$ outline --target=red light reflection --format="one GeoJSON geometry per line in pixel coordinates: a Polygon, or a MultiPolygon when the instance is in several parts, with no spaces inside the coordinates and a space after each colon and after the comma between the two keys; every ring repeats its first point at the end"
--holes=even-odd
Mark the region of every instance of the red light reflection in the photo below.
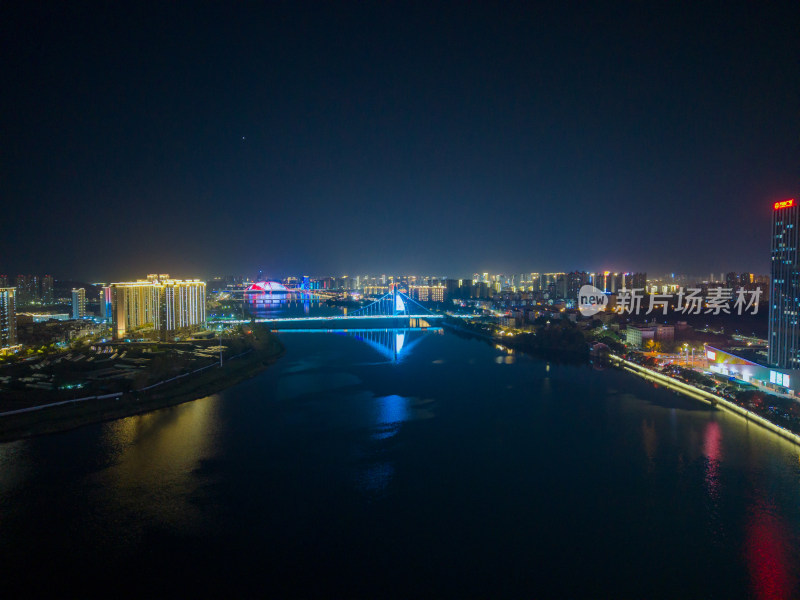
{"type": "Polygon", "coordinates": [[[791,556],[785,525],[772,507],[760,505],[755,507],[747,526],[747,538],[745,552],[755,598],[764,599],[780,599],[792,597],[795,580],[789,568],[796,558],[791,556]]]}

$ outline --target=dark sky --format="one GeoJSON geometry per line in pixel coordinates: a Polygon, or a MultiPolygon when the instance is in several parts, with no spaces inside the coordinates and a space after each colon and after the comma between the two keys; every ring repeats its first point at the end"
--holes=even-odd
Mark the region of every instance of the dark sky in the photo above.
{"type": "Polygon", "coordinates": [[[60,278],[121,279],[158,271],[186,277],[263,270],[271,275],[403,272],[457,276],[479,271],[503,272],[612,269],[706,273],[732,270],[767,271],[771,202],[800,194],[800,3],[546,2],[539,6],[498,3],[202,3],[60,3],[4,2],[0,11],[0,195],[0,272],[49,272],[60,278]]]}

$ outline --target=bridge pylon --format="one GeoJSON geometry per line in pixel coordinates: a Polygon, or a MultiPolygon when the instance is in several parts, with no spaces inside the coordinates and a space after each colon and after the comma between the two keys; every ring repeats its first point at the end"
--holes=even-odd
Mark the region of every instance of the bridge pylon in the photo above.
{"type": "Polygon", "coordinates": [[[352,312],[350,316],[386,316],[395,317],[420,316],[431,315],[432,312],[401,292],[395,283],[389,292],[371,304],[362,308],[352,312]]]}

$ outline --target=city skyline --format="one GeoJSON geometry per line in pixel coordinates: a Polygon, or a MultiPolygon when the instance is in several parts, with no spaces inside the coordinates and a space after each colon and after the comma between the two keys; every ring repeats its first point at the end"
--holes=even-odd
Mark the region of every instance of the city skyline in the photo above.
{"type": "Polygon", "coordinates": [[[655,272],[740,270],[768,272],[767,232],[772,202],[796,196],[798,72],[794,6],[726,6],[723,20],[714,6],[550,7],[477,5],[453,11],[441,6],[308,7],[272,4],[233,14],[212,6],[194,8],[188,28],[181,7],[121,11],[25,3],[4,9],[2,38],[7,59],[0,122],[6,140],[0,182],[7,209],[0,229],[0,255],[15,272],[56,272],[89,279],[127,278],[150,266],[170,272],[367,272],[380,270],[455,273],[491,270],[587,268],[600,255],[605,269],[655,272]]]}
{"type": "MultiPolygon", "coordinates": [[[[693,282],[723,282],[732,277],[749,276],[754,280],[761,279],[766,282],[770,272],[751,272],[739,269],[713,271],[707,274],[678,272],[652,273],[645,271],[599,269],[559,269],[554,271],[528,270],[520,272],[504,272],[497,270],[481,272],[473,271],[469,273],[434,273],[405,271],[393,272],[389,271],[326,273],[312,271],[308,272],[297,272],[281,271],[270,273],[260,270],[254,273],[247,273],[235,270],[225,273],[200,273],[182,274],[176,278],[201,279],[208,282],[223,280],[260,281],[276,280],[286,282],[310,277],[314,281],[329,279],[343,280],[348,279],[354,281],[366,278],[374,279],[410,278],[422,280],[455,280],[494,281],[500,278],[504,281],[531,281],[531,276],[552,275],[567,275],[573,273],[579,273],[589,275],[625,275],[644,274],[648,280],[658,281],[693,282]]],[[[22,274],[12,277],[0,273],[0,287],[16,287],[24,295],[22,300],[27,302],[28,297],[46,303],[53,300],[53,282],[57,282],[61,285],[79,283],[97,286],[126,281],[144,281],[148,279],[140,274],[147,270],[139,269],[137,274],[127,277],[106,278],[54,277],[52,275],[22,274]],[[41,279],[40,287],[28,289],[20,284],[19,280],[26,281],[41,279]]],[[[69,292],[69,286],[61,289],[69,292]]]]}
{"type": "Polygon", "coordinates": [[[0,501],[4,509],[0,551],[11,597],[49,597],[56,590],[106,599],[112,589],[143,597],[412,598],[800,598],[800,137],[800,7],[797,3],[293,2],[69,3],[38,0],[0,5],[0,198],[0,501]]]}

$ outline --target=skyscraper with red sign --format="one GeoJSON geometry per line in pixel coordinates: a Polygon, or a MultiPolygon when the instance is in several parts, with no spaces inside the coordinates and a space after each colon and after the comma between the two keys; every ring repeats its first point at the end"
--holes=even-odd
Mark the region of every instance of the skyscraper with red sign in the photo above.
{"type": "Polygon", "coordinates": [[[771,275],[769,299],[769,361],[771,365],[787,369],[800,369],[800,329],[797,325],[800,321],[800,266],[798,258],[798,248],[800,244],[800,204],[793,199],[773,203],[771,250],[771,275]]]}

